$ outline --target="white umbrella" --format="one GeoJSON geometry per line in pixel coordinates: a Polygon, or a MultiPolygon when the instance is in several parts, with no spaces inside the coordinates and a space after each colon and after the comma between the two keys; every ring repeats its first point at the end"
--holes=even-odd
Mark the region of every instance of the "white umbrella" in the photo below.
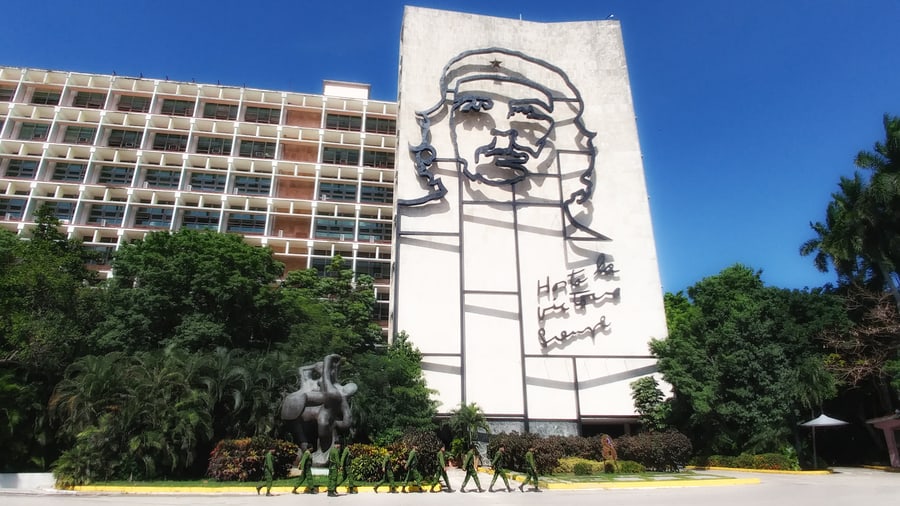
{"type": "Polygon", "coordinates": [[[816,436],[816,427],[832,427],[846,425],[849,423],[847,422],[827,416],[823,413],[818,417],[798,425],[805,427],[811,427],[812,429],[813,446],[814,454],[814,468],[818,468],[817,463],[816,436]]]}

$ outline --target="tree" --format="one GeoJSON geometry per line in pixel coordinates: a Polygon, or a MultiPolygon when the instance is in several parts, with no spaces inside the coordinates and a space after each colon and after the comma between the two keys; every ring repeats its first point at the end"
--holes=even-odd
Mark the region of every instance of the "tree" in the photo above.
{"type": "Polygon", "coordinates": [[[265,349],[284,338],[287,330],[278,313],[278,295],[274,283],[283,270],[283,265],[273,259],[271,250],[247,245],[240,236],[183,229],[175,233],[155,232],[122,247],[115,255],[112,266],[115,275],[104,293],[106,317],[94,334],[95,342],[104,350],[150,350],[173,345],[191,350],[212,351],[220,346],[231,348],[265,349]]]}
{"type": "Polygon", "coordinates": [[[900,294],[897,287],[897,269],[900,264],[900,118],[884,115],[885,141],[874,143],[874,151],[860,151],[855,158],[855,165],[870,172],[867,179],[857,171],[852,178],[842,177],[839,185],[840,191],[834,193],[826,211],[826,221],[809,224],[817,236],[805,242],[799,250],[805,256],[815,253],[814,262],[819,271],[827,272],[829,262],[833,265],[842,284],[859,283],[874,289],[889,288],[900,310],[900,294]]]}
{"type": "Polygon", "coordinates": [[[490,427],[481,408],[475,403],[460,403],[459,407],[452,411],[448,423],[455,437],[462,439],[467,447],[471,446],[477,438],[478,431],[481,430],[490,433],[490,427]]]}
{"type": "Polygon", "coordinates": [[[345,267],[343,259],[336,255],[322,273],[312,269],[289,272],[282,284],[282,294],[284,298],[284,306],[288,314],[294,315],[286,352],[293,350],[303,350],[306,361],[320,361],[326,354],[336,353],[348,358],[363,351],[371,351],[386,344],[381,329],[372,319],[375,301],[372,277],[364,275],[355,275],[353,271],[345,267]]]}
{"type": "Polygon", "coordinates": [[[643,428],[649,431],[663,431],[669,428],[667,421],[670,410],[670,405],[664,402],[664,396],[661,390],[659,389],[657,380],[652,376],[646,376],[631,383],[632,395],[636,411],[638,412],[643,428]]]}
{"type": "Polygon", "coordinates": [[[406,334],[401,333],[395,337],[392,343],[383,351],[368,352],[356,356],[351,364],[350,376],[358,382],[359,390],[353,401],[353,409],[356,422],[357,438],[369,439],[380,445],[390,444],[411,429],[430,430],[434,428],[433,419],[436,413],[436,404],[430,397],[432,391],[428,389],[421,368],[421,353],[408,342],[406,334]]]}
{"type": "Polygon", "coordinates": [[[88,305],[81,303],[91,298],[89,286],[96,281],[95,274],[85,267],[86,254],[79,242],[66,240],[56,229],[59,223],[45,205],[37,211],[35,232],[30,240],[21,239],[8,231],[0,231],[0,363],[9,362],[57,375],[84,346],[84,335],[91,331],[93,313],[88,305]]]}
{"type": "Polygon", "coordinates": [[[51,412],[60,423],[61,432],[72,439],[74,445],[60,456],[56,471],[59,481],[66,483],[83,483],[95,480],[166,477],[183,475],[193,464],[198,455],[197,448],[212,435],[210,398],[198,375],[203,357],[177,348],[163,351],[141,352],[130,355],[115,352],[106,355],[81,357],[67,369],[65,377],[57,386],[49,405],[51,412]]]}
{"type": "Polygon", "coordinates": [[[897,287],[900,262],[900,118],[885,114],[883,120],[885,140],[875,142],[872,151],[860,151],[855,158],[855,165],[864,172],[855,172],[852,178],[843,177],[826,210],[826,221],[810,224],[817,235],[801,246],[801,255],[814,255],[815,266],[825,272],[831,264],[835,269],[848,314],[854,323],[853,327],[833,329],[824,334],[824,344],[832,351],[828,363],[830,369],[853,387],[870,386],[879,400],[880,414],[893,411],[894,397],[888,388],[892,380],[900,384],[900,353],[896,329],[900,323],[900,292],[897,287]],[[884,292],[893,295],[893,311],[885,307],[884,292]]]}
{"type": "Polygon", "coordinates": [[[687,294],[665,294],[669,338],[651,342],[651,350],[659,359],[659,368],[665,380],[673,386],[672,422],[692,438],[695,448],[704,452],[730,454],[742,452],[778,451],[787,442],[806,410],[835,395],[835,380],[825,369],[821,350],[813,340],[825,329],[846,324],[839,298],[816,292],[778,289],[764,286],[759,274],[742,265],[735,265],[690,287],[687,294]]]}

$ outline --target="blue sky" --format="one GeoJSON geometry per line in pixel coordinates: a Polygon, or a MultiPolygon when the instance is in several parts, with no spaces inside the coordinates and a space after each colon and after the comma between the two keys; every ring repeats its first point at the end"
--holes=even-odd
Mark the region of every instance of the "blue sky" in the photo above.
{"type": "MultiPolygon", "coordinates": [[[[787,288],[813,287],[834,280],[833,274],[818,274],[809,258],[799,257],[798,246],[812,235],[808,222],[820,219],[841,175],[852,175],[854,155],[883,137],[882,114],[900,114],[900,66],[896,54],[900,4],[897,0],[629,0],[479,1],[419,0],[412,5],[545,22],[604,19],[611,14],[622,23],[664,289],[677,292],[737,261],[761,270],[766,283],[787,288]]],[[[138,0],[22,1],[10,8],[0,35],[0,64],[17,66],[152,77],[319,93],[323,78],[371,83],[373,99],[395,100],[402,2],[367,0],[331,1],[138,0]]]]}

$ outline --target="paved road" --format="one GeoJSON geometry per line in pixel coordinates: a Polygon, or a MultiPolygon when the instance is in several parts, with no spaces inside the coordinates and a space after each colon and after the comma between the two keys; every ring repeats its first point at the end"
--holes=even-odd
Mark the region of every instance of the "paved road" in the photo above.
{"type": "MultiPolygon", "coordinates": [[[[259,497],[254,494],[244,495],[101,495],[73,494],[29,495],[21,493],[1,495],[0,502],[5,506],[69,506],[94,505],[163,506],[210,505],[220,506],[243,505],[263,505],[267,506],[309,504],[372,505],[451,505],[466,504],[515,505],[562,504],[566,506],[595,506],[599,503],[620,506],[642,505],[691,506],[831,506],[835,505],[862,506],[896,505],[900,496],[900,474],[870,470],[839,468],[835,474],[816,476],[739,473],[716,471],[716,475],[759,478],[762,483],[753,485],[677,488],[594,490],[553,490],[540,493],[494,493],[376,494],[366,493],[329,498],[324,493],[315,496],[283,494],[272,497],[259,497]]],[[[458,481],[453,476],[452,483],[457,487],[458,481]]]]}

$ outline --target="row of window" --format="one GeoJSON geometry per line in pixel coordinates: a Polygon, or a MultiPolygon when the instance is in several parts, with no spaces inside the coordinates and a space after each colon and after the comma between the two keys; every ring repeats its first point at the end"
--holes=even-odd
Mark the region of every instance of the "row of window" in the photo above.
{"type": "MultiPolygon", "coordinates": [[[[276,158],[276,142],[241,139],[239,143],[238,156],[258,158],[276,158]]],[[[111,129],[107,142],[108,147],[140,149],[142,145],[143,132],[134,130],[111,129]]],[[[176,152],[186,152],[188,147],[188,135],[165,133],[155,133],[153,137],[152,149],[156,150],[176,152]]],[[[217,154],[228,155],[232,153],[233,142],[232,138],[198,136],[195,151],[202,154],[217,154]]],[[[324,147],[323,152],[323,163],[350,165],[358,165],[360,160],[360,151],[356,149],[324,147]]],[[[93,144],[97,132],[97,128],[80,126],[66,126],[62,142],[76,144],[93,144]]],[[[16,139],[30,141],[48,141],[50,124],[22,122],[16,139]]],[[[393,152],[365,150],[362,155],[363,166],[381,168],[393,168],[395,160],[393,152]]]]}
{"type": "MultiPolygon", "coordinates": [[[[328,218],[318,218],[315,223],[314,234],[314,238],[327,239],[353,240],[355,229],[355,220],[328,218]]],[[[358,241],[364,242],[373,241],[390,241],[392,234],[392,225],[389,223],[359,221],[358,241]]]]}
{"type": "MultiPolygon", "coordinates": [[[[281,119],[281,108],[245,106],[243,121],[270,124],[279,124],[281,119]]],[[[203,102],[202,118],[229,120],[237,120],[239,111],[239,105],[211,102],[203,102]]],[[[159,107],[159,114],[190,117],[195,115],[196,101],[164,98],[159,107]]],[[[363,131],[363,118],[358,116],[335,114],[326,114],[326,128],[359,132],[363,131]]],[[[108,94],[100,92],[77,91],[72,100],[72,107],[99,109],[105,108],[108,94]]],[[[152,97],[144,96],[120,95],[115,108],[120,111],[146,113],[150,111],[152,97]]],[[[364,131],[392,135],[396,134],[396,120],[388,118],[366,117],[364,131]]],[[[40,105],[59,105],[62,97],[61,91],[35,90],[32,94],[30,103],[40,105]]],[[[15,91],[14,87],[0,85],[0,101],[11,101],[15,91]]]]}
{"type": "MultiPolygon", "coordinates": [[[[148,188],[175,189],[180,188],[181,178],[180,171],[160,169],[144,169],[142,181],[137,182],[148,188]]],[[[135,168],[118,166],[102,165],[96,173],[96,182],[100,184],[129,186],[134,182],[135,168]]],[[[233,191],[240,194],[259,195],[269,195],[271,186],[272,178],[239,175],[233,177],[233,191]]],[[[224,192],[226,188],[226,174],[189,172],[189,190],[196,191],[224,192]]],[[[52,181],[84,183],[87,167],[85,163],[56,162],[48,180],[52,181]]],[[[27,178],[32,179],[37,175],[38,161],[29,159],[10,159],[5,169],[5,177],[14,178],[27,178]]]]}
{"type": "MultiPolygon", "coordinates": [[[[149,168],[142,170],[143,177],[135,183],[135,167],[101,165],[89,182],[108,185],[129,186],[133,184],[149,188],[170,189],[179,189],[181,182],[180,171],[163,169],[149,168]]],[[[391,204],[393,200],[393,191],[391,187],[349,183],[321,182],[319,186],[319,200],[356,202],[358,197],[360,202],[391,204]]],[[[189,172],[189,191],[225,192],[227,180],[224,173],[189,172]]],[[[232,191],[239,194],[256,195],[270,195],[272,178],[243,175],[234,175],[232,191]]],[[[83,163],[69,162],[55,162],[49,181],[84,183],[87,172],[87,165],[83,163]]],[[[5,177],[11,178],[34,179],[38,171],[38,161],[33,159],[10,159],[6,166],[5,177]]]]}
{"type": "MultiPolygon", "coordinates": [[[[352,220],[325,218],[319,218],[315,220],[314,237],[324,239],[352,240],[357,232],[356,223],[352,220]]],[[[125,215],[125,204],[90,204],[87,209],[85,223],[90,225],[109,226],[122,226],[125,215]]],[[[244,234],[261,234],[265,232],[266,215],[243,212],[227,212],[226,217],[226,231],[244,234]]],[[[135,209],[133,223],[133,227],[162,228],[170,228],[175,211],[171,208],[149,207],[142,206],[135,209]]],[[[218,229],[222,214],[220,210],[194,209],[184,209],[179,212],[181,216],[181,228],[211,228],[218,229]]],[[[357,239],[363,242],[390,241],[392,233],[391,223],[359,221],[357,239]]],[[[26,200],[19,198],[0,198],[0,217],[7,219],[21,219],[25,213],[26,200]]],[[[58,201],[47,203],[60,220],[73,220],[76,202],[58,201]]]]}
{"type": "MultiPolygon", "coordinates": [[[[122,226],[126,206],[117,204],[92,204],[87,211],[86,224],[105,226],[122,226]]],[[[172,208],[139,207],[135,209],[134,220],[134,227],[167,228],[171,225],[174,212],[172,208]]],[[[227,213],[226,231],[238,233],[265,233],[265,215],[248,213],[227,213]]],[[[201,209],[186,209],[181,211],[181,226],[187,228],[218,228],[221,212],[201,209]]],[[[26,203],[25,199],[8,199],[0,198],[0,216],[10,219],[22,219],[26,203]]],[[[70,220],[74,217],[75,202],[49,202],[48,205],[60,220],[70,220]]]]}

